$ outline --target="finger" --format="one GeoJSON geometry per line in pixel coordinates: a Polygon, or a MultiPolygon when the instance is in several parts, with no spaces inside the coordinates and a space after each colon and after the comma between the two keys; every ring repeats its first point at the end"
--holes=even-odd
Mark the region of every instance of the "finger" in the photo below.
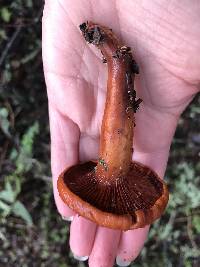
{"type": "Polygon", "coordinates": [[[96,224],[78,215],[76,215],[73,220],[71,224],[70,233],[70,247],[72,251],[75,256],[75,258],[79,258],[79,259],[83,258],[86,260],[90,254],[93,246],[96,230],[96,224]]]}
{"type": "Polygon", "coordinates": [[[53,180],[53,186],[54,196],[57,208],[60,214],[65,217],[69,217],[75,214],[74,212],[67,207],[61,199],[58,192],[57,187],[57,180],[60,173],[68,166],[73,165],[78,162],[78,156],[79,130],[77,126],[68,118],[61,115],[54,107],[50,106],[49,109],[50,122],[51,142],[51,164],[53,180]]]}
{"type": "Polygon", "coordinates": [[[147,237],[149,229],[149,226],[146,226],[146,227],[128,231],[122,233],[119,245],[117,254],[116,263],[120,266],[128,266],[139,254],[144,245],[144,243],[147,237]]]}
{"type": "Polygon", "coordinates": [[[92,251],[89,258],[89,266],[92,267],[111,267],[113,266],[117,251],[117,249],[119,242],[121,231],[117,230],[114,230],[102,227],[98,227],[96,234],[94,243],[92,251]]]}

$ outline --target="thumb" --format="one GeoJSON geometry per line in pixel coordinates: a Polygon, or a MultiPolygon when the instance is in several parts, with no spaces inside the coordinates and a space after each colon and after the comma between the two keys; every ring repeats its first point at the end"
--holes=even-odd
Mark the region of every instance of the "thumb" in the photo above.
{"type": "Polygon", "coordinates": [[[60,197],[57,188],[57,180],[60,173],[67,167],[76,164],[78,161],[79,131],[78,126],[74,123],[68,118],[62,115],[54,108],[50,105],[49,110],[50,123],[51,141],[51,164],[53,180],[53,184],[54,196],[57,208],[59,213],[64,217],[69,217],[75,214],[69,209],[63,202],[60,197]]]}

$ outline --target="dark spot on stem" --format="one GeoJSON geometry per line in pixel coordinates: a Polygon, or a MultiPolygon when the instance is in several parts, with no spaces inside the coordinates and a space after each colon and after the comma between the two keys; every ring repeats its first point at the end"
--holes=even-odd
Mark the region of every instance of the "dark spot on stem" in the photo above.
{"type": "Polygon", "coordinates": [[[101,28],[97,26],[96,25],[90,28],[89,29],[88,23],[84,23],[79,26],[81,31],[82,31],[83,35],[85,39],[88,43],[91,43],[95,45],[98,45],[103,42],[105,37],[104,34],[103,30],[99,29],[101,28]]]}
{"type": "Polygon", "coordinates": [[[124,133],[123,132],[123,129],[119,128],[118,130],[117,128],[117,133],[120,134],[124,133]]]}
{"type": "Polygon", "coordinates": [[[104,57],[103,56],[102,61],[103,63],[107,63],[107,59],[104,57]]]}
{"type": "Polygon", "coordinates": [[[79,26],[80,30],[84,33],[85,32],[87,27],[87,23],[83,22],[85,23],[83,23],[79,26]]]}
{"type": "Polygon", "coordinates": [[[132,73],[139,74],[139,67],[135,60],[132,60],[131,64],[130,65],[130,66],[132,73]]]}
{"type": "Polygon", "coordinates": [[[142,99],[138,98],[140,99],[135,100],[133,104],[133,109],[135,114],[136,112],[139,108],[139,106],[142,101],[142,99]]]}
{"type": "Polygon", "coordinates": [[[119,59],[121,55],[120,54],[118,50],[117,50],[113,53],[112,57],[115,58],[119,59]]]}
{"type": "Polygon", "coordinates": [[[126,73],[126,77],[127,85],[133,84],[132,83],[132,78],[131,73],[127,71],[126,73]]]}
{"type": "Polygon", "coordinates": [[[128,56],[129,58],[131,55],[131,48],[126,46],[122,46],[117,49],[116,50],[113,54],[113,58],[119,58],[117,59],[121,58],[124,58],[128,56]]]}

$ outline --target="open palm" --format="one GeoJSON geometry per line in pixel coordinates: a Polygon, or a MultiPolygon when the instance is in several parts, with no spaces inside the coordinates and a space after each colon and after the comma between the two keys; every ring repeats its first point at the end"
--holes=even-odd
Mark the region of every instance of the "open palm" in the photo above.
{"type": "Polygon", "coordinates": [[[90,20],[112,28],[116,35],[120,36],[124,43],[132,48],[137,61],[140,67],[140,74],[136,79],[136,85],[137,95],[143,99],[143,103],[136,116],[136,130],[134,140],[134,159],[149,166],[162,176],[164,175],[170,146],[179,116],[198,90],[200,79],[200,42],[200,21],[199,17],[200,5],[197,1],[193,0],[193,5],[186,0],[181,2],[177,1],[137,1],[125,0],[115,1],[59,0],[46,0],[43,19],[43,54],[44,70],[48,93],[51,135],[52,169],[54,188],[54,195],[58,210],[62,216],[67,217],[74,215],[70,233],[70,242],[71,248],[75,255],[82,256],[89,255],[89,267],[112,267],[116,255],[125,264],[132,260],[137,256],[143,245],[148,231],[148,227],[125,232],[98,227],[92,222],[77,216],[63,204],[58,194],[56,185],[57,177],[63,169],[79,162],[97,158],[101,123],[105,101],[107,73],[105,64],[102,64],[101,55],[95,48],[86,44],[80,33],[78,25],[85,21],[90,20]]]}

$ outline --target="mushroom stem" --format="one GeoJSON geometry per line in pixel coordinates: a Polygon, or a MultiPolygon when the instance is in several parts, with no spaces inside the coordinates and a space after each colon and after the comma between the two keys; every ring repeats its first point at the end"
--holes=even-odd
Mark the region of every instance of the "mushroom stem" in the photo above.
{"type": "Polygon", "coordinates": [[[107,180],[117,179],[116,177],[124,176],[129,170],[132,161],[133,145],[134,113],[142,100],[136,100],[136,94],[133,85],[134,74],[138,71],[134,69],[135,62],[132,56],[130,48],[125,46],[122,46],[111,30],[107,28],[91,23],[87,23],[80,26],[84,36],[87,41],[97,46],[102,51],[104,62],[107,62],[108,68],[107,93],[105,107],[101,129],[99,158],[96,170],[96,175],[102,179],[107,180]]]}
{"type": "Polygon", "coordinates": [[[99,159],[97,167],[96,174],[102,176],[106,178],[117,177],[121,174],[125,174],[128,170],[132,159],[133,132],[134,124],[134,119],[133,110],[128,108],[129,105],[128,100],[128,88],[126,78],[127,69],[126,62],[122,59],[115,58],[111,57],[107,57],[108,71],[108,75],[107,92],[106,101],[101,130],[100,144],[99,159]]]}

